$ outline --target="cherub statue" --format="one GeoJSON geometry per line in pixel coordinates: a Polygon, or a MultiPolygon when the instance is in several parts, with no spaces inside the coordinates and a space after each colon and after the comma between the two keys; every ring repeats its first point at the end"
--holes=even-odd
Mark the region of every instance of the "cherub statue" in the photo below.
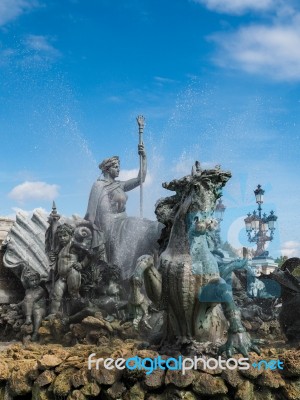
{"type": "Polygon", "coordinates": [[[54,258],[56,262],[56,271],[57,275],[51,297],[52,298],[49,317],[56,314],[59,310],[63,296],[67,291],[73,299],[80,299],[79,291],[81,284],[81,270],[88,264],[89,260],[88,254],[91,246],[92,234],[91,230],[85,226],[82,226],[75,229],[70,225],[65,223],[57,227],[56,233],[59,245],[59,251],[57,255],[53,254],[53,253],[48,256],[52,262],[54,258]]]}
{"type": "Polygon", "coordinates": [[[90,291],[91,296],[86,296],[81,309],[64,318],[64,323],[74,323],[82,321],[82,319],[88,316],[94,316],[100,312],[106,321],[111,322],[116,318],[123,318],[123,309],[126,308],[127,302],[119,298],[122,296],[121,289],[121,272],[119,267],[115,265],[108,265],[105,261],[101,261],[98,266],[99,267],[98,274],[93,273],[96,271],[90,271],[90,265],[84,272],[83,277],[83,283],[81,289],[82,292],[90,291]],[[93,275],[96,279],[96,285],[89,284],[93,275]],[[86,273],[88,269],[88,275],[86,273]]]}
{"type": "Polygon", "coordinates": [[[46,298],[47,294],[45,289],[40,285],[41,281],[40,274],[25,266],[22,276],[22,281],[25,288],[25,296],[23,300],[19,303],[11,307],[14,308],[21,307],[25,316],[25,325],[33,324],[33,333],[31,339],[35,342],[38,338],[38,331],[41,325],[42,320],[46,314],[46,298]]]}
{"type": "Polygon", "coordinates": [[[119,267],[115,264],[110,265],[103,263],[103,267],[101,273],[101,283],[98,287],[96,298],[91,299],[91,303],[101,311],[107,320],[113,320],[114,317],[119,317],[119,311],[121,306],[127,302],[120,300],[123,296],[121,284],[121,271],[119,267]]]}

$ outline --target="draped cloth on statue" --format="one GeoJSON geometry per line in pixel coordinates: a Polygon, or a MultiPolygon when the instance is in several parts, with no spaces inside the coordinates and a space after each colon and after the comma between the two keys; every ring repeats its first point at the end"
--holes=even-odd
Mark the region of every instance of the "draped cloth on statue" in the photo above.
{"type": "Polygon", "coordinates": [[[93,184],[89,199],[87,211],[85,218],[103,230],[105,236],[107,256],[109,263],[118,265],[121,269],[123,279],[128,279],[132,274],[137,258],[144,254],[151,254],[158,249],[158,241],[163,225],[156,221],[152,221],[135,217],[128,217],[125,211],[127,196],[123,188],[123,182],[102,180],[99,179],[93,184]]]}

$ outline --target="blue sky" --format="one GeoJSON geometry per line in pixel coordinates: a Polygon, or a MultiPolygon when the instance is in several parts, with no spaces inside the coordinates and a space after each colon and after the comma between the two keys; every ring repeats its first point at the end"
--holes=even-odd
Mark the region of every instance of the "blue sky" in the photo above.
{"type": "MultiPolygon", "coordinates": [[[[300,144],[300,5],[295,0],[74,0],[0,0],[0,132],[1,142],[0,173],[1,189],[0,216],[12,216],[18,208],[29,211],[40,207],[50,212],[52,199],[56,200],[59,213],[84,215],[91,184],[99,176],[98,163],[104,158],[117,154],[121,157],[122,178],[136,174],[138,166],[136,115],[143,114],[146,118],[144,140],[149,160],[149,173],[145,191],[145,215],[152,219],[155,201],[166,194],[160,183],[189,173],[194,160],[199,159],[205,167],[221,164],[222,168],[231,170],[233,176],[224,191],[223,203],[227,206],[221,235],[235,246],[247,245],[245,231],[241,229],[245,213],[255,208],[254,190],[259,182],[266,191],[264,208],[267,213],[273,208],[279,217],[276,238],[269,248],[274,257],[282,253],[291,256],[300,255],[300,218],[298,213],[300,194],[298,167],[300,144]]],[[[127,214],[138,215],[139,193],[137,189],[130,194],[127,214]]]]}

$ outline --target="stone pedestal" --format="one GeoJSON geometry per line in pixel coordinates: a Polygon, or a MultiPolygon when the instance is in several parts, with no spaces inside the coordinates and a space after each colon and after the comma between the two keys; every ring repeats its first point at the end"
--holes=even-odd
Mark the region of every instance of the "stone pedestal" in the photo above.
{"type": "Polygon", "coordinates": [[[259,276],[262,274],[268,275],[274,271],[278,266],[278,265],[274,260],[273,258],[269,256],[267,252],[266,251],[263,255],[259,256],[253,258],[251,262],[251,267],[253,268],[255,276],[259,276]]]}

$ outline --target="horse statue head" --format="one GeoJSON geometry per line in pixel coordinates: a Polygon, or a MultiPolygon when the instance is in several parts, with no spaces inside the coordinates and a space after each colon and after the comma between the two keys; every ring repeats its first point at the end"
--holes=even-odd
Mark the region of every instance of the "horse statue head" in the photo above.
{"type": "Polygon", "coordinates": [[[185,222],[186,233],[193,223],[199,231],[213,230],[216,226],[216,222],[213,218],[217,200],[222,196],[222,189],[231,176],[230,171],[222,171],[218,165],[213,169],[201,170],[199,166],[199,162],[195,162],[196,167],[192,169],[192,174],[179,179],[175,179],[168,183],[163,183],[163,187],[169,190],[177,192],[174,196],[169,197],[159,200],[156,205],[156,215],[161,222],[174,225],[177,221],[185,222]]]}

